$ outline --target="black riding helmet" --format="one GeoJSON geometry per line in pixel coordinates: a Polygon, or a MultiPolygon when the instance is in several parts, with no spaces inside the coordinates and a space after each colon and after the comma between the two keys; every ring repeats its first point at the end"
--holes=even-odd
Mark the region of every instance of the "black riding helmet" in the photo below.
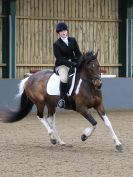
{"type": "Polygon", "coordinates": [[[67,30],[68,32],[68,26],[63,22],[59,22],[56,26],[56,32],[58,33],[64,30],[67,30]]]}

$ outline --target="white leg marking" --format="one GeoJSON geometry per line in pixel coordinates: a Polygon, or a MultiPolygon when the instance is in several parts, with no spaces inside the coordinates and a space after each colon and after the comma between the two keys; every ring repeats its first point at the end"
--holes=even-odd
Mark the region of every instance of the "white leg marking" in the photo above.
{"type": "Polygon", "coordinates": [[[63,142],[58,134],[58,133],[55,126],[55,114],[52,118],[52,116],[47,118],[47,121],[51,129],[54,130],[54,135],[59,144],[63,145],[66,143],[64,142],[63,142]]]}
{"type": "Polygon", "coordinates": [[[40,118],[38,115],[37,117],[40,121],[45,127],[47,130],[49,135],[53,134],[53,131],[49,125],[45,118],[40,118]]]}
{"type": "Polygon", "coordinates": [[[76,96],[79,92],[80,86],[82,82],[82,79],[80,79],[75,92],[76,94],[76,96]]]}
{"type": "Polygon", "coordinates": [[[89,128],[91,127],[87,127],[83,132],[83,134],[84,134],[88,137],[90,137],[94,131],[96,127],[97,126],[92,126],[94,127],[89,128]]]}
{"type": "Polygon", "coordinates": [[[103,115],[105,116],[102,116],[104,120],[105,124],[109,130],[111,134],[113,140],[115,141],[116,145],[120,145],[121,144],[116,135],[114,131],[110,121],[108,117],[106,116],[108,115],[103,115]]]}

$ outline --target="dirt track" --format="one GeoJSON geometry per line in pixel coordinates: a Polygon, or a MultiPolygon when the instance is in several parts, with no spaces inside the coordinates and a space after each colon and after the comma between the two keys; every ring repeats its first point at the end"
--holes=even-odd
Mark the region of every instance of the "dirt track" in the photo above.
{"type": "Polygon", "coordinates": [[[133,111],[116,111],[114,112],[109,112],[108,115],[112,123],[114,129],[116,133],[124,145],[124,152],[120,153],[116,151],[113,143],[107,130],[102,122],[96,114],[93,114],[98,122],[98,126],[93,135],[86,142],[82,142],[80,139],[83,130],[89,125],[87,121],[78,114],[73,112],[57,113],[56,116],[56,123],[59,133],[63,140],[68,144],[65,146],[61,146],[55,145],[50,144],[48,135],[45,129],[41,124],[35,117],[35,115],[29,115],[23,120],[17,123],[11,124],[0,124],[0,177],[122,177],[133,177],[133,111]]]}

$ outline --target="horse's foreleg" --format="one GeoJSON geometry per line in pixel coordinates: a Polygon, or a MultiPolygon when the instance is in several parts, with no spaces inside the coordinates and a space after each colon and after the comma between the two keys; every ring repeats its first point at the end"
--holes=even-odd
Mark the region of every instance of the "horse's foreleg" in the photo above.
{"type": "Polygon", "coordinates": [[[85,108],[81,107],[78,109],[76,110],[87,119],[92,125],[92,127],[87,127],[83,132],[82,137],[81,135],[81,140],[84,141],[89,137],[91,136],[94,131],[96,127],[97,123],[90,113],[89,113],[88,109],[84,107],[85,108]]]}
{"type": "Polygon", "coordinates": [[[102,117],[107,128],[108,128],[113,140],[114,140],[114,141],[116,145],[116,149],[120,151],[122,151],[122,145],[115,133],[113,129],[112,125],[109,119],[106,114],[104,115],[102,115],[102,117]]]}
{"type": "Polygon", "coordinates": [[[84,141],[89,137],[91,136],[94,131],[96,127],[97,126],[92,126],[94,127],[87,127],[83,132],[82,137],[81,135],[81,140],[84,141]]]}
{"type": "Polygon", "coordinates": [[[122,151],[123,149],[122,145],[115,133],[114,131],[111,123],[105,112],[103,105],[100,105],[100,106],[97,110],[98,113],[104,122],[110,133],[113,140],[114,140],[116,147],[117,150],[122,151]]]}
{"type": "MultiPolygon", "coordinates": [[[[56,139],[57,143],[61,145],[65,145],[65,142],[61,140],[60,136],[59,136],[55,126],[55,116],[56,115],[47,117],[47,121],[50,127],[54,132],[54,134],[53,134],[56,139]]],[[[52,142],[52,139],[51,140],[52,142]]]]}

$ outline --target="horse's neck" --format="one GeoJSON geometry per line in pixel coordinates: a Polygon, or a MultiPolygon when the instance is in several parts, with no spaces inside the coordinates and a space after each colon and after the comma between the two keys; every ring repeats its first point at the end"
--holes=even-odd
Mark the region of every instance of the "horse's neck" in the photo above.
{"type": "Polygon", "coordinates": [[[91,84],[92,80],[92,76],[88,75],[87,71],[86,70],[86,65],[84,62],[78,71],[77,74],[78,81],[79,79],[83,79],[81,80],[83,81],[85,85],[90,86],[88,87],[93,87],[92,83],[91,84]],[[92,86],[91,86],[91,85],[92,85],[92,86]]]}
{"type": "Polygon", "coordinates": [[[86,69],[84,66],[81,68],[80,75],[81,79],[90,81],[92,77],[87,74],[86,69]]]}

